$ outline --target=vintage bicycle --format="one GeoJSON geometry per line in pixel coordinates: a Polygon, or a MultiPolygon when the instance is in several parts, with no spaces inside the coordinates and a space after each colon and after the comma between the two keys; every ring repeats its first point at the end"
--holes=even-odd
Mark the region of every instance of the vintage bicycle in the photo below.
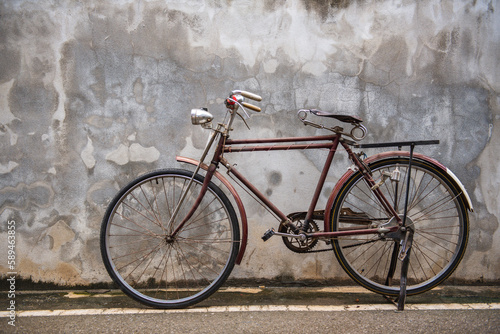
{"type": "Polygon", "coordinates": [[[235,264],[241,263],[247,245],[248,227],[245,207],[236,189],[218,169],[224,167],[231,179],[241,186],[279,220],[278,229],[269,229],[262,238],[264,242],[273,236],[280,236],[287,247],[294,252],[303,253],[332,250],[344,270],[354,281],[374,292],[398,299],[398,309],[403,309],[406,296],[425,292],[437,286],[450,276],[460,263],[466,248],[469,230],[468,211],[474,211],[471,201],[463,185],[450,170],[437,161],[414,151],[415,146],[437,144],[437,140],[370,144],[358,144],[368,134],[361,119],[355,116],[337,115],[314,109],[300,109],[297,116],[303,124],[328,131],[329,135],[303,137],[237,140],[230,138],[233,123],[238,116],[246,123],[247,109],[259,112],[260,108],[244,100],[261,101],[261,96],[235,89],[225,100],[227,112],[223,122],[213,125],[213,116],[205,109],[192,109],[191,122],[212,132],[200,160],[177,156],[177,161],[195,166],[193,171],[182,169],[164,169],[142,175],[121,189],[109,205],[102,222],[100,241],[103,261],[110,276],[127,295],[146,305],[159,308],[184,308],[198,303],[217,291],[229,276],[235,264]],[[328,154],[307,211],[285,214],[235,168],[227,158],[232,152],[326,149],[328,154]],[[335,154],[341,145],[353,164],[336,184],[323,211],[316,207],[335,154]],[[362,152],[354,153],[353,149],[393,147],[398,149],[368,157],[362,152]],[[309,115],[317,120],[331,118],[351,127],[349,132],[340,126],[329,127],[310,120],[309,115]]]}

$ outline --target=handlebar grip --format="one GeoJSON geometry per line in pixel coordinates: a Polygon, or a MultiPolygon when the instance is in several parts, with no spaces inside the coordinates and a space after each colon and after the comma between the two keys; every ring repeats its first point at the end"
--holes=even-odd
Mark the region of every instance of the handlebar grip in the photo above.
{"type": "MultiPolygon", "coordinates": [[[[261,101],[262,99],[262,97],[258,95],[248,92],[239,90],[236,90],[232,91],[232,94],[239,94],[247,98],[257,101],[261,101]]],[[[252,109],[251,107],[250,109],[252,109]]]]}
{"type": "MultiPolygon", "coordinates": [[[[250,109],[254,111],[259,112],[261,111],[261,108],[245,102],[240,103],[246,108],[250,109]]],[[[242,95],[244,94],[239,93],[242,95]]]]}

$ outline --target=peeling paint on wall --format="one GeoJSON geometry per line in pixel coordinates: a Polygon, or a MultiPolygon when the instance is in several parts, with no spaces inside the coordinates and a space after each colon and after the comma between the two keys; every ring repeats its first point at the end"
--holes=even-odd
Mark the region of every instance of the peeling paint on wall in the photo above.
{"type": "Polygon", "coordinates": [[[113,162],[119,165],[124,165],[130,162],[138,162],[142,161],[150,163],[157,161],[159,159],[160,153],[155,147],[146,148],[137,143],[133,143],[128,147],[122,143],[115,151],[110,152],[106,157],[106,160],[113,162]]]}
{"type": "MultiPolygon", "coordinates": [[[[471,217],[471,239],[465,259],[454,276],[459,279],[495,281],[500,277],[499,184],[498,154],[500,106],[500,66],[500,9],[495,1],[363,1],[355,0],[303,1],[203,1],[199,0],[89,1],[84,2],[19,0],[0,3],[0,215],[2,223],[15,218],[18,228],[19,274],[37,280],[68,284],[108,281],[99,253],[99,229],[104,210],[118,189],[140,174],[158,168],[179,167],[174,158],[179,154],[197,158],[206,143],[207,133],[190,125],[189,109],[207,106],[217,119],[223,117],[223,97],[234,88],[245,89],[263,95],[262,113],[251,115],[249,132],[241,122],[234,125],[237,138],[311,135],[323,132],[302,126],[295,114],[303,106],[362,116],[370,132],[366,142],[438,138],[442,145],[422,148],[422,153],[431,155],[450,167],[468,189],[476,211],[471,217]]],[[[256,186],[287,212],[304,210],[304,191],[318,177],[326,152],[306,152],[236,155],[230,157],[256,186]],[[267,162],[261,169],[243,167],[254,158],[267,162]]],[[[289,254],[278,238],[261,246],[260,234],[277,223],[258,205],[248,200],[249,221],[252,227],[245,264],[236,268],[233,277],[286,277],[314,279],[345,277],[330,254],[301,255],[289,254]]],[[[350,163],[341,156],[320,197],[320,205],[324,205],[337,179],[350,163]]],[[[0,248],[6,248],[5,225],[0,227],[0,248]]]]}

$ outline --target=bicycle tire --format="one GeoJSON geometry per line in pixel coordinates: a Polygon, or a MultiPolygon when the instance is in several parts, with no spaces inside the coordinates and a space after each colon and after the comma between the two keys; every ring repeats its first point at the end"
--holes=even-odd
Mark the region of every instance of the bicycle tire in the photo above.
{"type": "Polygon", "coordinates": [[[206,193],[198,208],[177,235],[172,238],[172,232],[184,218],[196,199],[205,177],[196,175],[176,218],[171,226],[167,226],[173,211],[194,173],[178,169],[167,169],[148,173],[132,181],[117,194],[108,207],[102,222],[100,241],[102,259],[109,275],[125,294],[146,305],[158,308],[184,308],[198,303],[217,291],[231,273],[239,250],[240,237],[239,226],[235,212],[230,202],[223,192],[214,184],[210,182],[206,193]]]}
{"type": "MultiPolygon", "coordinates": [[[[425,292],[437,286],[450,276],[457,267],[464,255],[468,239],[469,229],[468,213],[459,189],[444,170],[426,161],[415,159],[412,163],[408,211],[408,224],[415,230],[409,265],[407,285],[407,295],[413,295],[425,292]]],[[[400,279],[401,261],[397,259],[399,244],[396,240],[377,235],[343,237],[333,240],[333,249],[338,260],[345,272],[355,281],[369,290],[388,296],[398,296],[400,288],[400,279]]],[[[334,201],[330,217],[331,231],[337,231],[358,228],[373,228],[389,221],[388,214],[383,210],[359,171],[357,171],[345,181],[334,201]]],[[[397,166],[401,172],[399,183],[388,180],[379,188],[389,201],[393,203],[402,218],[404,211],[404,200],[406,196],[407,173],[409,161],[409,157],[393,157],[375,161],[369,164],[374,180],[381,179],[382,172],[392,172],[397,166]]],[[[389,226],[395,224],[395,220],[389,226]]]]}

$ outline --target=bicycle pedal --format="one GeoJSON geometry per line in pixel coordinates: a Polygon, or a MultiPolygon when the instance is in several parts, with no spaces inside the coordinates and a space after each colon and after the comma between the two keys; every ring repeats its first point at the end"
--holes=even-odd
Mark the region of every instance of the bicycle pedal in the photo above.
{"type": "Polygon", "coordinates": [[[264,242],[271,238],[275,234],[275,230],[272,228],[268,230],[267,230],[262,237],[262,239],[264,242]]]}

